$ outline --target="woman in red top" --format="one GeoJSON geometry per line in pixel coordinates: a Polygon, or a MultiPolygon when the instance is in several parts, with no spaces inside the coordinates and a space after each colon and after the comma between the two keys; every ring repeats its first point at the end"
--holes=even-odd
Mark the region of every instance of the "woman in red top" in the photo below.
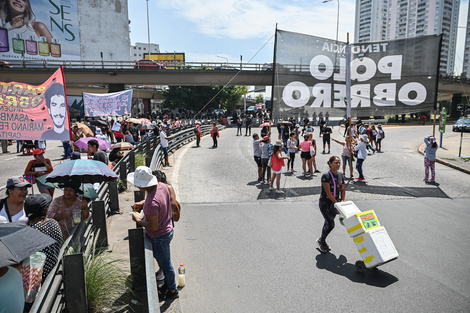
{"type": "Polygon", "coordinates": [[[276,193],[283,194],[284,192],[280,190],[280,180],[282,172],[282,167],[285,166],[284,159],[288,159],[290,158],[286,156],[282,156],[281,151],[282,151],[283,143],[280,139],[274,144],[274,148],[272,156],[272,173],[271,182],[269,190],[271,191],[275,188],[273,188],[274,180],[276,180],[276,193]]]}
{"type": "Polygon", "coordinates": [[[219,136],[219,134],[217,124],[216,122],[213,122],[213,128],[211,130],[211,136],[213,140],[213,148],[217,148],[217,139],[219,136]]]}

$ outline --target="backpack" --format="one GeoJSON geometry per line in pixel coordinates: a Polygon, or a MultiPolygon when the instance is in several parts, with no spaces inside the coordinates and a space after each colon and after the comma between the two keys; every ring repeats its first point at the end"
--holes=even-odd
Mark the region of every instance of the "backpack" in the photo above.
{"type": "Polygon", "coordinates": [[[176,201],[177,202],[177,206],[176,210],[173,210],[172,208],[173,220],[176,222],[178,222],[180,218],[181,208],[180,202],[176,201]]]}
{"type": "Polygon", "coordinates": [[[197,134],[198,134],[198,130],[196,126],[194,129],[194,133],[197,134]]]}

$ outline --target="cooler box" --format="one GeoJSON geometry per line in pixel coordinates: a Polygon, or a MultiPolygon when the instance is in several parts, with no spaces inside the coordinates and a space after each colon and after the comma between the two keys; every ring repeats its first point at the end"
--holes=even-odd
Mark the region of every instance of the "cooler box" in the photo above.
{"type": "Polygon", "coordinates": [[[343,223],[348,233],[352,237],[354,237],[370,230],[381,226],[373,210],[357,213],[343,220],[343,223]]]}
{"type": "Polygon", "coordinates": [[[385,228],[380,226],[380,227],[375,228],[354,237],[353,240],[357,248],[366,267],[369,268],[375,267],[396,259],[399,255],[385,228]]]}
{"type": "Polygon", "coordinates": [[[344,202],[336,202],[334,206],[338,211],[341,217],[345,219],[349,218],[349,217],[361,212],[357,206],[351,201],[346,201],[344,202]]]}

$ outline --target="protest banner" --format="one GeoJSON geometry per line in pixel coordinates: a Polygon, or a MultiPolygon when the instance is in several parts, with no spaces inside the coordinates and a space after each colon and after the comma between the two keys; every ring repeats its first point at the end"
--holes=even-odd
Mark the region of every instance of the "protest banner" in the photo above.
{"type": "Polygon", "coordinates": [[[60,67],[46,82],[39,86],[35,86],[24,83],[16,82],[0,82],[0,139],[17,140],[71,140],[70,127],[70,119],[67,102],[64,77],[62,67],[60,67]]]}
{"type": "Polygon", "coordinates": [[[121,116],[130,113],[131,108],[133,89],[119,92],[103,94],[99,94],[83,93],[83,98],[85,114],[86,117],[109,116],[121,116]]]}
{"type": "Polygon", "coordinates": [[[351,106],[356,116],[379,116],[428,111],[434,108],[436,102],[439,67],[440,35],[433,35],[387,41],[350,44],[350,80],[346,82],[346,52],[347,44],[333,40],[291,32],[276,30],[275,60],[273,94],[273,118],[317,116],[346,117],[346,108],[347,86],[351,94],[351,106]]]}

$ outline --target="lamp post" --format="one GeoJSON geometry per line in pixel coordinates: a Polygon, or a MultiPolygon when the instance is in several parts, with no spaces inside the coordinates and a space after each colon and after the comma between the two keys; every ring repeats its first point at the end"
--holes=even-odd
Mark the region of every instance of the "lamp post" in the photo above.
{"type": "Polygon", "coordinates": [[[147,18],[148,34],[148,50],[149,60],[151,60],[151,56],[150,43],[150,35],[149,18],[149,0],[147,0],[147,18]]]}
{"type": "Polygon", "coordinates": [[[221,56],[217,55],[217,57],[222,58],[226,60],[226,64],[228,64],[228,58],[221,56]]]}
{"type": "MultiPolygon", "coordinates": [[[[337,23],[336,30],[336,35],[335,42],[336,40],[336,45],[338,45],[338,38],[339,24],[339,20],[340,4],[339,0],[337,0],[337,12],[336,25],[337,23]]],[[[340,47],[335,48],[337,49],[335,57],[335,67],[336,65],[337,59],[337,55],[339,48],[340,47]]],[[[333,1],[331,0],[325,0],[321,3],[327,3],[333,1]]]]}

